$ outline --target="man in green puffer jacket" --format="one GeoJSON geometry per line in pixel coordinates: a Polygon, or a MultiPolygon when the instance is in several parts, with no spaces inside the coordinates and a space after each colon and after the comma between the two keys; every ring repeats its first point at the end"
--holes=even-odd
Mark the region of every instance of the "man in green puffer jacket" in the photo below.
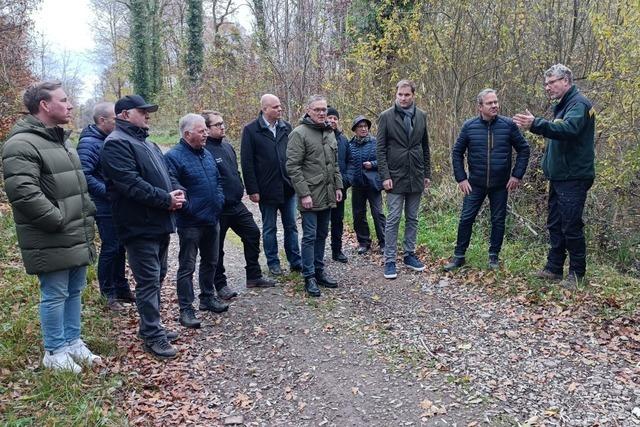
{"type": "Polygon", "coordinates": [[[286,168],[294,189],[299,199],[299,207],[302,217],[303,236],[301,246],[301,252],[306,291],[311,296],[320,296],[318,285],[330,288],[337,288],[337,282],[326,275],[324,271],[324,250],[332,208],[336,208],[336,203],[341,201],[343,184],[338,165],[337,152],[337,143],[333,129],[326,121],[328,107],[326,99],[319,95],[312,95],[307,104],[306,113],[301,122],[289,135],[286,168]]]}
{"type": "Polygon", "coordinates": [[[569,268],[567,277],[561,282],[561,286],[568,289],[573,289],[582,282],[586,271],[586,246],[584,232],[583,212],[588,191],[592,186],[595,176],[595,111],[591,103],[577,88],[573,83],[573,76],[571,70],[562,64],[556,64],[544,73],[544,88],[551,99],[558,102],[553,109],[554,119],[550,121],[534,116],[528,111],[514,116],[514,122],[522,128],[543,136],[548,139],[541,166],[549,182],[548,212],[547,227],[549,231],[550,243],[546,266],[535,274],[540,278],[554,280],[562,279],[565,260],[568,252],[569,256],[569,268]]]}
{"type": "Polygon", "coordinates": [[[17,122],[4,146],[2,154],[5,189],[13,211],[18,241],[26,271],[39,276],[41,296],[40,316],[45,352],[43,365],[48,368],[80,372],[79,362],[94,363],[101,359],[89,350],[80,337],[81,318],[81,293],[86,283],[86,267],[95,259],[94,236],[94,217],[96,209],[91,199],[78,155],[68,141],[69,132],[58,126],[70,122],[72,106],[59,82],[42,82],[29,87],[25,92],[23,100],[30,114],[17,122]]]}

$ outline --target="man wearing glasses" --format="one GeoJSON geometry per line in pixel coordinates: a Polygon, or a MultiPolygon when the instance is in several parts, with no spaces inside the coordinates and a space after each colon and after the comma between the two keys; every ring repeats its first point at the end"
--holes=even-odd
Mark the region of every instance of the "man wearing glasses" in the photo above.
{"type": "Polygon", "coordinates": [[[259,204],[263,226],[263,244],[269,270],[272,275],[278,276],[283,274],[278,253],[277,230],[276,223],[278,211],[280,212],[282,225],[284,229],[284,248],[291,271],[302,271],[300,251],[296,221],[296,205],[295,194],[286,170],[286,152],[291,125],[282,119],[282,107],[279,99],[273,94],[264,94],[261,99],[261,110],[257,119],[246,125],[242,131],[241,148],[241,160],[244,182],[251,201],[259,204]]]}
{"type": "Polygon", "coordinates": [[[333,289],[338,286],[335,280],[327,276],[324,270],[324,250],[332,208],[336,208],[336,203],[341,201],[343,184],[338,164],[337,151],[337,143],[333,129],[326,120],[327,116],[327,100],[319,95],[313,95],[308,100],[305,114],[300,123],[289,135],[289,144],[287,150],[287,170],[296,193],[299,198],[299,207],[302,218],[303,235],[301,247],[305,289],[310,296],[319,297],[321,293],[318,285],[333,289]]]}
{"type": "Polygon", "coordinates": [[[272,287],[276,284],[270,280],[263,278],[259,262],[260,240],[260,231],[252,215],[242,201],[244,193],[244,185],[238,168],[237,157],[234,149],[225,136],[226,127],[220,112],[208,110],[202,113],[209,134],[207,138],[205,148],[212,154],[220,174],[225,201],[219,221],[220,226],[218,263],[216,269],[214,284],[219,297],[228,300],[238,295],[228,286],[224,266],[224,243],[227,231],[231,229],[241,238],[246,264],[246,288],[259,288],[272,287]]]}
{"type": "Polygon", "coordinates": [[[586,270],[586,246],[584,234],[584,223],[582,217],[587,194],[595,179],[595,149],[594,145],[595,133],[595,111],[592,104],[574,85],[572,70],[561,64],[556,64],[544,72],[544,87],[550,99],[556,102],[553,112],[554,120],[550,121],[532,115],[528,110],[514,116],[514,122],[521,128],[545,137],[547,141],[542,162],[543,172],[550,182],[549,189],[547,226],[550,237],[550,245],[546,266],[535,275],[540,278],[550,280],[562,280],[564,265],[567,254],[569,254],[569,268],[567,277],[561,282],[561,286],[570,289],[575,289],[578,284],[582,284],[586,270]]]}

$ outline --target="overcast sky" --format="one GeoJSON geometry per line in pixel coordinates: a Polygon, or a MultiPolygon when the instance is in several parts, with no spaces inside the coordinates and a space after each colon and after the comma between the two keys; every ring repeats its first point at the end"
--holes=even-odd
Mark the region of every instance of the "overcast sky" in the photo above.
{"type": "MultiPolygon", "coordinates": [[[[73,60],[78,66],[84,84],[83,93],[80,100],[82,103],[93,95],[93,88],[98,79],[100,71],[91,61],[89,54],[94,46],[94,41],[90,26],[94,16],[89,6],[89,0],[43,0],[39,8],[33,15],[36,31],[43,34],[45,39],[50,45],[51,52],[55,55],[66,50],[70,53],[73,60]]],[[[238,12],[238,20],[247,30],[250,26],[250,13],[247,7],[243,5],[238,12]]]]}
{"type": "Polygon", "coordinates": [[[83,91],[80,101],[83,102],[92,95],[93,87],[97,79],[98,72],[88,56],[94,46],[94,39],[89,25],[93,18],[93,14],[89,8],[87,0],[66,0],[62,2],[58,0],[43,0],[39,8],[33,15],[36,31],[43,34],[54,56],[58,53],[68,50],[74,64],[78,66],[84,85],[83,91]]]}

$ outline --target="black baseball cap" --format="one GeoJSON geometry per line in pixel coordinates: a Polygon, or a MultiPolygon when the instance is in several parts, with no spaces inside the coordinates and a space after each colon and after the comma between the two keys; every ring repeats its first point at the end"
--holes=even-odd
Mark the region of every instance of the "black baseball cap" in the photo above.
{"type": "Polygon", "coordinates": [[[150,112],[154,112],[158,110],[158,105],[154,104],[148,104],[141,95],[128,95],[121,98],[116,102],[115,107],[115,114],[117,115],[121,113],[122,111],[136,108],[145,110],[150,112]]]}

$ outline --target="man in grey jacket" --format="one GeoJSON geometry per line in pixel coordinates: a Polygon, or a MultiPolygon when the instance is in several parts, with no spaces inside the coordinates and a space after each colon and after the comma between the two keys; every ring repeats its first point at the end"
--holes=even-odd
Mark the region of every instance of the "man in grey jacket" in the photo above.
{"type": "Polygon", "coordinates": [[[381,113],[378,123],[377,148],[378,171],[383,182],[383,187],[387,194],[388,215],[386,219],[384,260],[384,278],[393,279],[397,277],[396,263],[398,230],[403,208],[405,212],[404,265],[415,271],[423,271],[425,267],[415,255],[419,205],[422,193],[430,184],[431,174],[429,142],[425,112],[415,106],[415,83],[409,80],[400,80],[396,86],[396,100],[394,106],[381,113]]]}

